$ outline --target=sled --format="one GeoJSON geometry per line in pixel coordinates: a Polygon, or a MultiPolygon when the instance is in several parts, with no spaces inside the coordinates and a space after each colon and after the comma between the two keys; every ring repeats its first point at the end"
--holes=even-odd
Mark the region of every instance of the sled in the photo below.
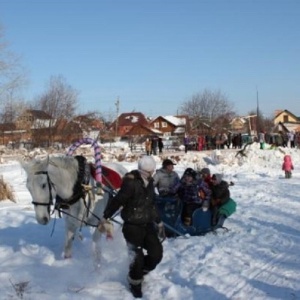
{"type": "MultiPolygon", "coordinates": [[[[109,187],[113,190],[117,190],[121,187],[123,174],[113,169],[112,166],[110,166],[102,164],[101,169],[102,167],[102,184],[105,186],[109,187]]],[[[92,175],[95,180],[96,178],[95,173],[96,167],[95,169],[95,165],[91,164],[91,175],[92,175]]]]}
{"type": "Polygon", "coordinates": [[[168,237],[185,236],[185,235],[196,236],[201,236],[213,231],[219,228],[223,228],[226,218],[233,214],[236,209],[236,204],[234,200],[230,198],[230,200],[218,210],[220,217],[219,217],[216,225],[212,226],[212,213],[210,209],[205,211],[201,208],[197,208],[194,212],[192,216],[192,221],[190,226],[185,225],[182,221],[182,204],[179,198],[175,197],[163,197],[157,196],[156,201],[157,206],[162,220],[165,225],[166,229],[166,233],[168,237]]]}

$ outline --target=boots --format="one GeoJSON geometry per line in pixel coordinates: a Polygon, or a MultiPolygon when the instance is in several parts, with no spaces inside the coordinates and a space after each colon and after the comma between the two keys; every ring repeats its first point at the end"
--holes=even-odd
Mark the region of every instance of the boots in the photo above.
{"type": "Polygon", "coordinates": [[[129,287],[132,294],[135,298],[142,298],[142,278],[141,280],[137,280],[133,279],[128,275],[128,277],[129,287]]]}
{"type": "Polygon", "coordinates": [[[142,298],[143,294],[142,296],[142,284],[140,283],[138,284],[130,284],[129,287],[130,285],[130,290],[132,294],[135,298],[142,298]]]}

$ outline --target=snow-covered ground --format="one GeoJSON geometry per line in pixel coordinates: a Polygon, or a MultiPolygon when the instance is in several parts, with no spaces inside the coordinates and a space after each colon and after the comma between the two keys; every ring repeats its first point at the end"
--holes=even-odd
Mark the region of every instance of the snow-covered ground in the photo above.
{"type": "MultiPolygon", "coordinates": [[[[212,173],[224,173],[224,179],[236,183],[230,188],[232,197],[238,203],[237,212],[226,221],[225,225],[230,231],[198,237],[179,238],[163,241],[164,256],[162,261],[154,271],[145,277],[143,285],[144,299],[188,300],[193,299],[300,299],[300,149],[260,150],[258,144],[254,144],[247,148],[247,158],[235,157],[237,151],[195,152],[181,153],[175,169],[181,175],[186,167],[200,168],[208,165],[212,173]],[[292,156],[295,169],[291,179],[285,179],[281,168],[284,152],[292,156]]],[[[17,162],[6,157],[5,162],[0,165],[0,174],[12,187],[16,196],[16,203],[6,200],[0,202],[0,299],[28,299],[33,300],[64,299],[134,299],[127,288],[126,278],[129,264],[129,258],[119,225],[115,225],[115,235],[112,241],[103,238],[101,242],[102,252],[102,262],[100,268],[95,267],[91,247],[91,233],[89,228],[83,229],[83,240],[75,239],[72,259],[62,259],[64,232],[64,221],[58,218],[45,227],[36,222],[30,195],[25,186],[26,180],[25,173],[17,162]]],[[[128,170],[136,168],[136,162],[126,158],[122,163],[128,170]]],[[[161,166],[161,159],[156,156],[157,168],[161,166]]],[[[135,157],[123,151],[123,157],[135,157]]],[[[111,155],[109,159],[116,159],[117,155],[111,155]]]]}

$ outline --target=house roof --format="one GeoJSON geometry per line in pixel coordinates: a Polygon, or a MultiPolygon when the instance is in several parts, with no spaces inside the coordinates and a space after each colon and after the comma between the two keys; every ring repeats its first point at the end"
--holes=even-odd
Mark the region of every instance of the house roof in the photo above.
{"type": "Polygon", "coordinates": [[[246,117],[234,117],[230,122],[230,124],[232,124],[236,122],[237,121],[239,121],[244,124],[247,122],[245,118],[246,117]]]}
{"type": "Polygon", "coordinates": [[[177,127],[180,126],[185,126],[186,124],[186,117],[181,117],[169,116],[165,116],[164,118],[177,127]]]}
{"type": "Polygon", "coordinates": [[[16,128],[16,127],[15,123],[4,123],[0,124],[0,131],[5,132],[3,131],[8,131],[15,130],[16,128]]]}
{"type": "Polygon", "coordinates": [[[180,134],[185,133],[185,128],[183,127],[179,127],[175,129],[174,132],[176,134],[180,134]]]}
{"type": "Polygon", "coordinates": [[[177,117],[173,116],[159,116],[157,117],[150,122],[153,123],[159,118],[161,118],[165,120],[175,126],[175,127],[184,126],[186,125],[186,116],[179,116],[181,117],[175,116],[177,117]]]}
{"type": "Polygon", "coordinates": [[[52,119],[52,117],[47,113],[41,110],[29,110],[29,109],[25,111],[27,112],[25,113],[30,114],[36,118],[41,119],[52,119]]]}
{"type": "Polygon", "coordinates": [[[279,131],[290,132],[294,131],[299,131],[300,127],[300,123],[290,122],[279,122],[274,126],[272,131],[274,132],[279,131]]]}
{"type": "Polygon", "coordinates": [[[279,116],[284,113],[286,113],[292,116],[296,119],[299,119],[299,117],[298,117],[292,113],[288,110],[283,110],[281,111],[276,115],[274,119],[275,119],[279,116]]]}
{"type": "Polygon", "coordinates": [[[299,123],[279,123],[282,125],[288,130],[286,131],[292,132],[290,131],[295,131],[300,125],[299,123]]]}
{"type": "MultiPolygon", "coordinates": [[[[122,113],[118,118],[118,125],[121,126],[132,126],[138,124],[144,125],[148,125],[148,121],[144,115],[145,114],[143,114],[139,112],[133,112],[129,113],[122,113]]],[[[114,122],[115,125],[116,121],[116,119],[114,122]]]]}

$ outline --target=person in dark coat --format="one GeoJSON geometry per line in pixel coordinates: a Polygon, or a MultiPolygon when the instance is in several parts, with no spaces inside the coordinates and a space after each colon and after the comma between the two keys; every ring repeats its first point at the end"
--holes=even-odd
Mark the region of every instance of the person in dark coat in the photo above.
{"type": "Polygon", "coordinates": [[[158,144],[159,154],[162,154],[164,146],[162,138],[158,138],[158,144]]]}
{"type": "Polygon", "coordinates": [[[212,226],[216,226],[218,223],[220,216],[218,215],[218,211],[221,206],[225,204],[230,200],[230,196],[229,185],[233,185],[232,181],[230,184],[226,181],[222,180],[222,175],[220,174],[214,174],[211,179],[212,183],[211,188],[211,200],[212,220],[212,226]]]}
{"type": "Polygon", "coordinates": [[[185,149],[185,153],[188,153],[186,152],[190,149],[189,148],[190,139],[186,134],[183,140],[184,145],[185,149]]]}
{"type": "Polygon", "coordinates": [[[157,155],[158,139],[158,138],[159,137],[155,136],[153,138],[152,136],[151,143],[151,154],[153,155],[157,155]]]}
{"type": "Polygon", "coordinates": [[[153,270],[161,262],[163,255],[163,248],[158,236],[165,238],[164,227],[157,210],[154,201],[155,194],[152,175],[156,168],[156,164],[152,156],[143,156],[138,163],[138,170],[134,170],[126,174],[124,177],[122,185],[118,193],[108,204],[104,212],[104,218],[101,222],[104,226],[118,209],[122,207],[121,216],[124,222],[122,230],[125,239],[129,249],[134,253],[134,257],[129,269],[128,280],[133,297],[142,298],[142,286],[143,276],[153,270]]]}

